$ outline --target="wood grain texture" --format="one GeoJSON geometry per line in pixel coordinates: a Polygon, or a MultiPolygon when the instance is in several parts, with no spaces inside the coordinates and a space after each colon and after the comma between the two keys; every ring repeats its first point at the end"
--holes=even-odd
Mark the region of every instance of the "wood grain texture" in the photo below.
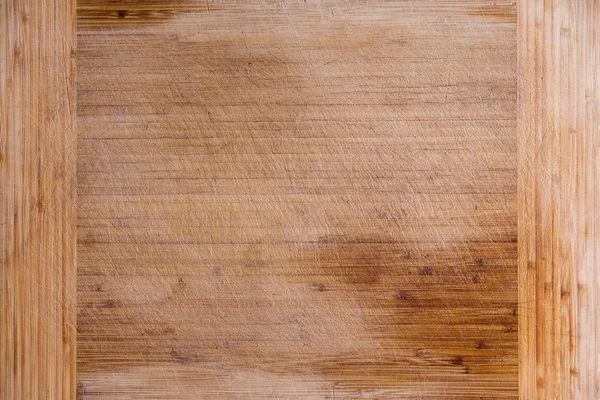
{"type": "Polygon", "coordinates": [[[600,3],[596,0],[522,0],[519,9],[519,158],[520,170],[519,221],[520,297],[522,304],[519,323],[520,351],[520,397],[524,399],[600,399],[600,230],[598,226],[600,215],[600,3]]]}
{"type": "Polygon", "coordinates": [[[309,1],[121,1],[81,0],[78,5],[78,257],[78,394],[80,398],[261,399],[440,399],[517,398],[517,329],[516,4],[506,1],[309,1]]]}
{"type": "Polygon", "coordinates": [[[75,37],[75,3],[69,0],[0,0],[0,7],[0,138],[1,228],[2,258],[0,298],[0,399],[67,399],[75,397],[75,304],[76,276],[75,253],[76,248],[75,181],[76,176],[74,55],[75,37]]]}

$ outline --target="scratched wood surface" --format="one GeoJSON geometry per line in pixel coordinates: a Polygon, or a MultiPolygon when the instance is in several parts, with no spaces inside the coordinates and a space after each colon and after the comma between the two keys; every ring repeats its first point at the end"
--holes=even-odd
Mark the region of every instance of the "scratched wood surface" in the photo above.
{"type": "Polygon", "coordinates": [[[79,0],[78,5],[78,337],[77,341],[78,395],[81,399],[121,398],[266,399],[516,398],[518,394],[517,349],[517,49],[516,4],[508,1],[275,1],[79,0]]]}
{"type": "Polygon", "coordinates": [[[0,277],[0,399],[69,399],[75,397],[75,319],[76,265],[75,261],[76,239],[75,176],[76,156],[74,60],[75,36],[75,2],[67,0],[0,0],[0,244],[1,263],[0,277]]]}
{"type": "Polygon", "coordinates": [[[520,3],[519,20],[519,175],[520,297],[522,304],[519,324],[520,350],[520,386],[522,399],[600,399],[600,230],[598,226],[600,214],[600,2],[596,0],[528,0],[520,3]]]}

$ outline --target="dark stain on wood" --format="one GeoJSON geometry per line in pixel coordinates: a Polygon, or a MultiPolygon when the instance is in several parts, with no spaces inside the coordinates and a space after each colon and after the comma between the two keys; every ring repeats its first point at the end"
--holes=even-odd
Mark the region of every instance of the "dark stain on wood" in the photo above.
{"type": "Polygon", "coordinates": [[[115,299],[108,299],[98,304],[97,307],[100,308],[114,309],[122,307],[123,305],[122,301],[115,299]]]}
{"type": "MultiPolygon", "coordinates": [[[[432,248],[425,250],[413,244],[398,241],[388,236],[378,237],[365,236],[338,235],[334,237],[320,238],[308,255],[301,252],[301,268],[306,269],[318,268],[315,274],[322,277],[320,282],[311,284],[319,292],[326,290],[351,296],[365,312],[365,323],[377,338],[383,338],[384,343],[390,339],[401,341],[408,347],[414,346],[419,337],[406,338],[406,326],[427,325],[434,318],[442,335],[444,328],[451,333],[458,320],[465,318],[461,309],[484,309],[486,305],[477,294],[489,284],[478,276],[483,274],[483,257],[478,257],[472,262],[472,254],[477,253],[479,244],[466,244],[457,249],[456,259],[451,260],[437,259],[445,250],[432,248]],[[466,285],[470,277],[482,286],[466,285]],[[387,310],[383,316],[375,311],[382,309],[387,310]],[[388,298],[389,302],[385,304],[382,298],[388,298]],[[416,341],[409,344],[407,340],[416,341]]],[[[482,325],[502,323],[509,327],[504,333],[513,334],[517,321],[512,307],[499,312],[492,308],[495,303],[490,301],[489,316],[474,317],[473,321],[479,321],[482,325]]],[[[486,341],[497,341],[498,337],[491,336],[475,343],[478,350],[490,348],[486,341]]],[[[473,348],[465,343],[465,352],[473,348]]],[[[460,360],[457,355],[454,364],[460,360]]]]}
{"type": "Polygon", "coordinates": [[[84,24],[89,28],[95,26],[105,26],[116,25],[121,26],[144,25],[149,25],[166,22],[180,15],[192,13],[199,13],[208,12],[208,3],[204,0],[200,1],[164,0],[159,1],[147,0],[136,0],[130,1],[122,0],[118,1],[104,0],[99,1],[87,0],[79,0],[77,3],[77,13],[78,23],[84,24]]]}
{"type": "Polygon", "coordinates": [[[476,349],[483,350],[481,349],[486,349],[490,348],[485,344],[486,343],[482,341],[478,341],[476,345],[476,349]]]}
{"type": "Polygon", "coordinates": [[[451,361],[450,361],[452,365],[461,366],[463,365],[463,361],[464,361],[462,356],[457,356],[453,358],[452,357],[451,361]]]}

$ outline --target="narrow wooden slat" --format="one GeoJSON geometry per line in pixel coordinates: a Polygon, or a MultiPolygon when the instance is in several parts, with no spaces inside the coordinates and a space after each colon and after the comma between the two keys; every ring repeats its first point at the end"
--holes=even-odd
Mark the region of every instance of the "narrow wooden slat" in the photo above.
{"type": "Polygon", "coordinates": [[[525,399],[600,399],[600,288],[597,281],[600,268],[600,195],[600,133],[599,129],[600,99],[600,3],[596,0],[522,0],[519,9],[519,110],[520,210],[519,214],[520,294],[521,308],[519,324],[520,349],[520,398],[525,399]]]}
{"type": "Polygon", "coordinates": [[[0,0],[0,136],[1,228],[2,258],[0,300],[0,399],[66,399],[75,397],[75,290],[76,268],[75,180],[76,140],[74,126],[75,104],[74,67],[75,29],[75,0],[0,0]]]}

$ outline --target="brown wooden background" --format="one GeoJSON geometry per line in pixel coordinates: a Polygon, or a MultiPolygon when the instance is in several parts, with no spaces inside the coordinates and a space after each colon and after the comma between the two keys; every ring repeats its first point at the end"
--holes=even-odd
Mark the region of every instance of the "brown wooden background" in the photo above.
{"type": "Polygon", "coordinates": [[[220,396],[224,398],[277,395],[281,398],[516,397],[516,331],[506,331],[518,321],[520,398],[599,398],[598,362],[598,132],[599,8],[596,0],[495,2],[284,3],[80,1],[78,12],[73,1],[1,0],[1,72],[2,253],[0,398],[67,398],[220,396]],[[75,375],[76,292],[79,299],[78,370],[75,375]],[[508,306],[516,301],[516,221],[518,211],[518,312],[508,306]],[[75,51],[75,19],[79,11],[79,46],[75,51]],[[147,137],[166,133],[173,135],[151,144],[147,137]],[[171,197],[167,203],[154,199],[162,193],[171,197]]]}

